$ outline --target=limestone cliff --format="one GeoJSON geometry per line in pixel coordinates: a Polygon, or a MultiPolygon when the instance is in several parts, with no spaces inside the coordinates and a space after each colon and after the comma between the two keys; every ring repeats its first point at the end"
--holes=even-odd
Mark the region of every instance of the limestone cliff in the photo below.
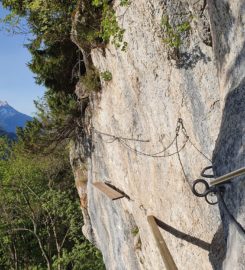
{"type": "MultiPolygon", "coordinates": [[[[109,71],[112,75],[112,80],[106,81],[101,78],[102,86],[101,92],[90,97],[90,121],[88,126],[91,152],[85,156],[84,142],[72,146],[71,159],[85,219],[84,231],[87,237],[97,245],[102,252],[107,269],[116,270],[157,269],[165,269],[147,220],[147,215],[153,215],[161,221],[165,229],[161,231],[178,268],[183,269],[245,269],[244,254],[244,238],[228,219],[221,206],[222,221],[218,206],[209,206],[204,199],[195,197],[191,191],[192,182],[200,176],[200,171],[213,162],[215,175],[221,175],[244,165],[245,93],[244,84],[244,1],[232,0],[201,1],[183,0],[140,0],[131,2],[127,7],[121,7],[117,1],[113,2],[120,25],[125,29],[124,38],[128,45],[126,51],[122,51],[110,43],[105,49],[94,49],[91,54],[93,64],[100,72],[109,71]],[[126,194],[125,198],[113,202],[91,185],[98,181],[107,182],[126,194]],[[178,39],[178,46],[173,45],[171,39],[178,39]],[[87,162],[80,159],[88,155],[87,162]]],[[[245,190],[243,181],[229,186],[225,197],[233,213],[244,226],[244,194],[245,190]]],[[[77,90],[79,98],[84,98],[82,89],[77,90]]]]}
{"type": "MultiPolygon", "coordinates": [[[[216,175],[218,176],[245,166],[245,143],[244,139],[245,123],[245,1],[217,1],[216,3],[210,0],[209,7],[213,37],[213,46],[219,81],[219,93],[223,112],[222,117],[222,121],[213,157],[214,170],[216,175]]],[[[227,237],[227,251],[225,260],[223,266],[224,269],[245,269],[245,239],[244,234],[230,220],[222,204],[221,203],[220,208],[225,230],[225,240],[227,237]]],[[[226,186],[225,200],[229,209],[237,220],[245,227],[245,181],[235,181],[226,186]]]]}

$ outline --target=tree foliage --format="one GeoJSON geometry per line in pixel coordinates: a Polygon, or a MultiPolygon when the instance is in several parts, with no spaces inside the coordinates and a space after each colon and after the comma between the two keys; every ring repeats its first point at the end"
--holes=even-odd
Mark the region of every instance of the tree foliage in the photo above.
{"type": "Polygon", "coordinates": [[[73,77],[72,70],[76,63],[77,59],[77,48],[68,38],[63,40],[58,40],[54,42],[48,46],[41,47],[36,44],[31,43],[27,46],[29,50],[32,54],[32,59],[28,65],[32,72],[36,74],[36,82],[43,85],[47,88],[57,92],[61,91],[69,93],[73,93],[77,79],[73,77]]]}
{"type": "MultiPolygon", "coordinates": [[[[26,130],[18,130],[19,138],[36,151],[50,145],[54,147],[64,140],[73,139],[78,136],[78,132],[83,133],[81,125],[81,120],[83,116],[85,106],[88,104],[87,99],[80,103],[75,94],[75,86],[78,80],[78,49],[75,44],[71,41],[70,36],[72,25],[72,15],[77,4],[76,0],[53,0],[49,1],[45,0],[1,0],[3,6],[10,10],[9,20],[13,20],[13,18],[24,17],[27,23],[31,36],[26,46],[29,50],[32,56],[31,60],[28,65],[35,75],[36,82],[45,86],[47,90],[43,100],[36,102],[38,112],[38,116],[33,122],[28,124],[26,130]]],[[[81,63],[79,73],[83,75],[85,68],[81,63]]]]}
{"type": "MultiPolygon", "coordinates": [[[[112,6],[112,1],[107,0],[16,0],[0,0],[3,6],[10,10],[10,14],[6,17],[5,21],[13,22],[13,29],[17,26],[21,33],[21,25],[16,24],[24,18],[27,24],[27,28],[31,35],[26,45],[30,52],[32,57],[28,65],[35,75],[36,82],[43,85],[47,88],[46,95],[43,102],[36,104],[41,113],[42,112],[41,116],[27,127],[27,130],[32,130],[31,133],[35,133],[36,138],[40,138],[41,145],[43,145],[44,138],[53,144],[56,140],[57,145],[61,140],[73,138],[77,131],[85,132],[85,126],[81,127],[81,121],[78,121],[78,117],[83,118],[88,101],[84,99],[80,105],[75,96],[75,88],[80,76],[80,82],[88,97],[92,91],[99,91],[101,86],[99,74],[91,64],[86,66],[86,58],[90,58],[90,50],[95,46],[108,43],[111,39],[115,46],[125,50],[127,45],[123,40],[124,29],[121,29],[118,24],[116,14],[112,6]],[[77,13],[81,14],[77,21],[77,39],[80,47],[86,49],[81,60],[78,56],[78,48],[71,40],[71,33],[74,17],[77,13]],[[43,111],[43,104],[45,108],[43,111]]],[[[33,144],[34,135],[29,139],[30,132],[26,138],[25,131],[19,131],[19,135],[29,144],[33,144]]],[[[124,6],[128,4],[128,1],[121,0],[119,5],[124,6]]]]}
{"type": "Polygon", "coordinates": [[[76,81],[72,76],[72,72],[71,71],[77,60],[76,54],[77,48],[70,40],[71,24],[71,14],[75,7],[77,1],[66,1],[54,0],[50,1],[44,0],[1,0],[3,6],[9,9],[11,13],[7,18],[11,21],[14,21],[14,27],[16,24],[16,18],[20,18],[24,17],[27,23],[28,30],[31,34],[29,41],[26,45],[32,55],[32,59],[29,64],[30,69],[36,74],[36,79],[37,83],[41,84],[54,91],[60,91],[73,92],[76,81]]]}
{"type": "Polygon", "coordinates": [[[0,143],[1,148],[0,171],[0,269],[92,269],[97,270],[104,269],[100,253],[89,243],[84,238],[81,230],[83,223],[74,185],[67,152],[63,146],[58,149],[48,156],[38,155],[23,155],[22,147],[22,143],[15,143],[11,145],[1,138],[0,143]],[[84,268],[88,264],[92,268],[84,268]]]}
{"type": "MultiPolygon", "coordinates": [[[[27,24],[27,28],[31,35],[26,46],[30,51],[32,58],[28,65],[35,74],[36,82],[43,85],[47,88],[44,98],[35,103],[38,110],[37,116],[32,122],[28,122],[25,128],[18,129],[18,141],[11,144],[0,138],[0,269],[56,269],[99,270],[104,268],[100,252],[84,239],[81,229],[83,224],[82,217],[76,198],[76,192],[73,184],[74,180],[71,171],[67,150],[68,141],[82,138],[85,132],[84,117],[85,111],[88,104],[88,98],[78,100],[75,94],[75,86],[79,78],[74,71],[78,64],[77,48],[71,41],[70,36],[72,25],[72,18],[77,4],[77,0],[0,0],[3,6],[11,11],[5,22],[13,22],[12,26],[22,33],[27,31],[17,24],[24,18],[27,24]]],[[[102,13],[101,9],[93,6],[90,0],[81,0],[93,9],[84,11],[90,16],[91,23],[95,17],[96,21],[90,25],[96,25],[96,29],[87,31],[86,36],[93,32],[98,37],[92,37],[97,43],[101,39],[100,32],[100,18],[102,13]]],[[[83,75],[86,71],[83,64],[78,74],[83,75]]],[[[98,89],[98,76],[93,81],[98,89]]],[[[92,43],[87,39],[90,48],[92,43]]]]}
{"type": "Polygon", "coordinates": [[[37,109],[37,114],[33,121],[26,124],[25,128],[18,128],[17,131],[19,144],[22,144],[22,149],[27,153],[37,153],[48,154],[53,152],[58,145],[62,144],[68,144],[70,140],[76,141],[79,138],[87,137],[85,135],[83,120],[82,116],[87,106],[88,99],[84,99],[81,103],[74,94],[68,94],[61,92],[56,93],[51,91],[47,91],[43,98],[35,102],[37,109]]]}

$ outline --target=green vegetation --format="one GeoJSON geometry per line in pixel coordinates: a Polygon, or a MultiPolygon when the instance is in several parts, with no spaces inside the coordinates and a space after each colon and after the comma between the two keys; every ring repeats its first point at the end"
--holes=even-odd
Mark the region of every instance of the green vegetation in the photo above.
{"type": "Polygon", "coordinates": [[[104,42],[108,43],[110,39],[111,36],[112,38],[112,44],[114,44],[117,48],[121,48],[122,51],[126,50],[127,44],[126,42],[123,42],[123,38],[125,30],[125,29],[120,28],[118,24],[116,15],[114,10],[108,4],[104,4],[103,7],[102,16],[102,20],[101,24],[102,28],[101,37],[104,42]]]}
{"type": "MultiPolygon", "coordinates": [[[[78,48],[71,40],[72,23],[75,19],[75,15],[79,13],[79,15],[74,26],[76,31],[76,38],[84,51],[83,56],[84,63],[78,72],[82,76],[86,76],[85,81],[88,86],[88,78],[92,80],[91,84],[97,83],[98,75],[94,72],[96,78],[92,78],[91,72],[94,68],[89,55],[92,48],[105,46],[111,40],[116,47],[126,51],[127,43],[123,41],[123,37],[125,30],[119,27],[116,14],[110,0],[92,0],[94,1],[82,0],[61,1],[53,0],[49,1],[43,0],[20,1],[14,0],[1,0],[2,5],[10,10],[10,14],[5,18],[4,22],[10,24],[14,32],[22,33],[26,30],[21,23],[21,19],[25,18],[28,30],[27,31],[31,33],[31,37],[26,45],[32,56],[32,58],[28,65],[35,74],[36,82],[45,86],[50,94],[60,92],[73,94],[78,80],[78,76],[74,76],[74,70],[77,66],[79,60],[77,53],[78,48]]],[[[129,5],[129,1],[125,0],[121,0],[120,5],[125,6],[129,5]]],[[[96,91],[100,87],[93,87],[96,91]]],[[[88,88],[89,91],[93,88],[88,88]]]]}
{"type": "Polygon", "coordinates": [[[24,17],[31,35],[26,46],[30,51],[32,58],[28,65],[35,74],[36,82],[45,86],[47,90],[44,99],[36,103],[38,110],[38,117],[31,123],[29,123],[26,129],[19,132],[19,140],[25,141],[28,150],[38,151],[42,148],[50,145],[54,146],[59,144],[63,140],[74,138],[80,127],[81,110],[77,98],[74,93],[76,84],[78,80],[73,74],[73,69],[77,62],[77,46],[71,41],[70,36],[72,25],[72,13],[76,7],[77,1],[58,1],[54,0],[50,1],[40,0],[25,1],[9,0],[1,0],[2,5],[10,10],[10,14],[7,18],[10,23],[14,20],[13,28],[21,29],[22,25],[16,26],[16,18],[20,19],[24,17]]]}
{"type": "Polygon", "coordinates": [[[136,225],[136,227],[132,228],[131,232],[133,236],[135,236],[139,233],[139,229],[136,225]]]}
{"type": "MultiPolygon", "coordinates": [[[[88,121],[85,115],[86,109],[89,105],[89,96],[92,91],[99,91],[101,87],[100,77],[106,81],[112,80],[112,74],[108,71],[99,73],[92,64],[91,55],[91,49],[98,47],[105,47],[109,41],[122,50],[126,50],[127,44],[123,39],[125,30],[119,26],[111,1],[107,0],[66,0],[62,1],[54,0],[0,0],[0,3],[11,12],[2,22],[14,33],[30,34],[26,45],[32,56],[28,66],[35,75],[36,82],[46,87],[46,93],[41,100],[36,101],[37,115],[24,129],[18,129],[18,140],[11,143],[0,137],[0,269],[28,269],[35,270],[50,269],[99,270],[104,268],[100,252],[85,240],[81,230],[83,222],[75,189],[72,183],[74,182],[68,156],[68,146],[70,141],[83,142],[86,149],[91,147],[89,135],[87,131],[88,121]],[[74,92],[78,82],[84,95],[78,98],[74,92]],[[83,56],[78,57],[78,49],[83,56]]],[[[127,0],[120,0],[120,6],[126,7],[131,3],[127,0]]],[[[86,156],[90,154],[90,148],[80,158],[86,163],[86,156]]]]}
{"type": "Polygon", "coordinates": [[[2,0],[1,2],[4,7],[8,8],[11,12],[7,18],[9,19],[9,23],[13,23],[13,28],[21,33],[25,30],[22,25],[16,25],[16,20],[20,22],[22,17],[26,18],[28,30],[32,35],[27,45],[26,45],[32,55],[32,59],[29,64],[29,66],[36,75],[36,79],[37,83],[42,84],[53,91],[71,91],[74,87],[76,82],[71,76],[71,70],[76,62],[76,46],[71,42],[70,37],[71,27],[72,23],[71,18],[71,14],[75,7],[77,1],[64,1],[60,2],[55,0],[51,1],[37,0],[28,1],[6,0],[2,0]]]}
{"type": "Polygon", "coordinates": [[[163,15],[161,25],[164,31],[165,38],[164,36],[163,40],[165,44],[166,43],[169,47],[177,49],[181,46],[182,42],[181,35],[191,29],[189,21],[184,21],[186,22],[181,23],[174,27],[170,24],[169,19],[168,15],[164,16],[163,15]]]}
{"type": "Polygon", "coordinates": [[[72,174],[70,167],[68,154],[64,144],[59,146],[51,155],[27,154],[22,141],[16,142],[11,145],[6,139],[0,138],[0,255],[0,268],[4,270],[15,269],[56,269],[60,270],[65,269],[71,269],[84,270],[91,269],[100,270],[105,269],[102,262],[101,254],[83,237],[81,229],[83,224],[82,216],[80,211],[72,174]]]}
{"type": "Polygon", "coordinates": [[[85,92],[90,93],[92,91],[96,92],[100,90],[101,86],[99,75],[99,72],[95,69],[91,69],[87,71],[86,74],[80,77],[80,82],[81,82],[83,87],[85,91],[85,92]]]}
{"type": "MultiPolygon", "coordinates": [[[[103,4],[107,4],[112,1],[106,0],[92,0],[92,3],[93,5],[99,7],[97,6],[102,6],[103,4]]],[[[120,0],[120,6],[127,6],[131,3],[130,2],[129,0],[120,0]]]]}
{"type": "Polygon", "coordinates": [[[13,140],[17,139],[16,138],[16,134],[15,133],[7,132],[2,128],[0,126],[0,137],[4,137],[5,136],[10,139],[13,140]]]}
{"type": "Polygon", "coordinates": [[[101,72],[101,77],[102,77],[104,81],[111,81],[112,79],[112,73],[110,71],[106,70],[107,71],[101,72]]]}
{"type": "MultiPolygon", "coordinates": [[[[94,30],[90,30],[89,33],[90,41],[100,40],[105,44],[107,44],[110,40],[111,37],[112,39],[112,44],[114,44],[117,48],[121,48],[122,51],[125,51],[127,47],[127,42],[123,41],[123,38],[125,30],[120,27],[118,23],[116,14],[109,0],[92,0],[92,9],[95,9],[95,13],[97,14],[96,18],[92,21],[98,22],[97,23],[96,27],[94,24],[93,29],[94,30]]],[[[120,6],[127,6],[129,5],[129,1],[127,0],[121,0],[120,2],[120,6]]],[[[87,27],[82,27],[83,29],[87,27]]],[[[80,28],[81,30],[81,25],[80,28]]]]}
{"type": "Polygon", "coordinates": [[[130,5],[130,1],[128,0],[120,0],[120,6],[129,6],[130,5]]]}
{"type": "MultiPolygon", "coordinates": [[[[52,0],[0,0],[1,4],[10,11],[10,15],[3,21],[12,27],[14,33],[24,33],[22,18],[26,20],[27,30],[30,35],[26,45],[32,56],[28,66],[35,73],[36,83],[46,86],[46,92],[42,100],[36,101],[37,115],[24,129],[19,128],[17,141],[10,143],[0,137],[0,269],[29,269],[34,270],[53,269],[64,270],[68,269],[81,270],[91,269],[96,270],[104,269],[101,253],[85,240],[81,230],[83,224],[82,215],[79,206],[68,156],[68,146],[70,141],[86,141],[86,147],[90,147],[85,118],[85,112],[89,104],[89,94],[93,91],[100,91],[100,76],[93,66],[90,57],[91,49],[109,41],[108,32],[103,34],[104,29],[111,27],[102,24],[102,16],[107,17],[112,8],[108,2],[99,7],[94,6],[90,0],[66,0],[62,1],[52,0]],[[78,59],[78,47],[72,42],[71,37],[72,25],[76,12],[84,7],[78,30],[79,40],[79,45],[85,52],[82,59],[78,59]],[[79,82],[87,97],[79,99],[75,93],[75,86],[79,82]]],[[[108,31],[113,35],[118,36],[119,28],[114,26],[108,31]]],[[[86,161],[86,154],[80,158],[86,161]]]]}
{"type": "MultiPolygon", "coordinates": [[[[67,143],[71,140],[75,140],[79,138],[83,132],[84,128],[82,122],[81,102],[79,102],[74,94],[67,94],[64,92],[55,93],[48,90],[42,100],[35,102],[38,110],[37,117],[33,119],[33,121],[27,123],[25,129],[19,128],[18,131],[18,141],[23,143],[26,152],[31,153],[38,153],[49,154],[61,143],[67,143]]],[[[87,100],[83,100],[83,104],[86,104],[87,100]]]]}

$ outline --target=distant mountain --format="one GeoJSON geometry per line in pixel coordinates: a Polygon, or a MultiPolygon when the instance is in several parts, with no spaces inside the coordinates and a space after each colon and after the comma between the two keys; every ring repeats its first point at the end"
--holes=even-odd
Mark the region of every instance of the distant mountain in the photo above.
{"type": "MultiPolygon", "coordinates": [[[[29,116],[24,114],[17,111],[6,102],[0,101],[0,126],[2,130],[2,132],[13,133],[15,133],[17,127],[24,127],[26,122],[29,121],[31,121],[33,119],[29,116]]],[[[0,132],[1,134],[1,130],[0,132]]]]}

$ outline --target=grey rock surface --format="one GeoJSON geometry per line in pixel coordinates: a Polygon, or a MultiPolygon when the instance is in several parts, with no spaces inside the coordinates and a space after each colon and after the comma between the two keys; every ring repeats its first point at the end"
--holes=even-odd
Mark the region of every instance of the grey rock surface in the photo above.
{"type": "MultiPolygon", "coordinates": [[[[132,1],[128,7],[120,7],[118,1],[114,3],[121,27],[125,29],[124,39],[128,44],[126,52],[119,51],[110,43],[104,51],[98,49],[92,50],[92,61],[101,73],[107,70],[112,73],[112,80],[108,82],[102,80],[102,90],[98,98],[93,98],[92,114],[92,155],[88,162],[87,196],[88,200],[87,212],[89,219],[85,225],[90,236],[102,252],[107,269],[114,270],[135,270],[139,269],[152,270],[165,269],[147,220],[147,215],[153,215],[161,221],[163,229],[162,234],[179,269],[243,269],[244,261],[244,246],[240,235],[225,217],[221,208],[222,219],[225,225],[223,233],[218,207],[208,205],[204,199],[195,197],[191,191],[192,181],[200,177],[201,169],[211,164],[212,153],[215,147],[214,162],[216,176],[243,165],[244,159],[244,85],[242,65],[244,60],[244,44],[242,32],[243,15],[240,1],[216,1],[209,3],[213,48],[211,46],[209,21],[206,1],[181,1],[139,0],[132,1]],[[177,51],[163,41],[166,36],[166,31],[162,25],[162,18],[167,15],[173,28],[188,20],[191,27],[191,31],[181,33],[181,44],[177,51]],[[125,198],[113,202],[91,184],[98,181],[107,182],[126,194],[125,198]],[[180,130],[176,141],[176,124],[181,117],[184,128],[180,130]],[[159,152],[166,157],[152,157],[151,155],[159,152]],[[224,235],[228,236],[227,249],[224,240],[224,235]],[[139,232],[134,235],[135,227],[139,232]],[[230,9],[225,5],[230,2],[230,9]],[[181,150],[177,155],[176,150],[181,150]]],[[[230,200],[234,196],[232,206],[240,222],[244,224],[244,187],[241,182],[230,187],[225,199],[230,200]]]]}
{"type": "MultiPolygon", "coordinates": [[[[217,140],[213,157],[214,169],[216,175],[218,176],[240,168],[245,166],[245,142],[244,138],[245,130],[245,1],[210,1],[209,6],[210,16],[214,41],[214,53],[216,60],[220,85],[219,89],[222,102],[223,115],[219,135],[217,140]]],[[[220,209],[224,226],[227,251],[223,265],[223,269],[245,269],[245,236],[230,218],[222,203],[220,203],[220,209]]],[[[230,212],[244,228],[245,222],[245,182],[243,176],[227,185],[224,200],[230,212]]]]}

